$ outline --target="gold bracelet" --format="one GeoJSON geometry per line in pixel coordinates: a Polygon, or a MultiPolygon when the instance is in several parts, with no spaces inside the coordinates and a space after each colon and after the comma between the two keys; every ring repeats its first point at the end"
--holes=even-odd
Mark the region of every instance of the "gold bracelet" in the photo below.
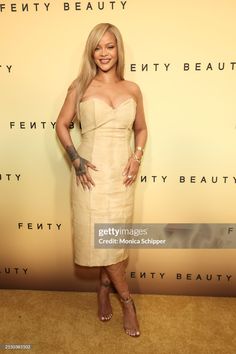
{"type": "Polygon", "coordinates": [[[134,149],[140,151],[142,152],[142,155],[144,153],[144,149],[140,146],[138,146],[134,149]]]}
{"type": "Polygon", "coordinates": [[[133,157],[135,161],[137,161],[140,165],[141,163],[141,159],[138,158],[134,152],[132,156],[133,157]]]}

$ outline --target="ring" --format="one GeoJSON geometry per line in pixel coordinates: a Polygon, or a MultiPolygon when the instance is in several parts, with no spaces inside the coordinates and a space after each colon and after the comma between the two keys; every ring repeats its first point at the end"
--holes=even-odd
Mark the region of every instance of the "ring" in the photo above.
{"type": "Polygon", "coordinates": [[[128,175],[128,178],[131,179],[132,177],[132,175],[128,175]]]}

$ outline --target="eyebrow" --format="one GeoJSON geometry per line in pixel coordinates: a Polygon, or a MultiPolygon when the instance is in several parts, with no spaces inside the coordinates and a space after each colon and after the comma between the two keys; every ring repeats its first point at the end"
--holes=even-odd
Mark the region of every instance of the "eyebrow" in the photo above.
{"type": "MultiPolygon", "coordinates": [[[[115,42],[109,42],[104,44],[107,44],[105,45],[111,44],[115,44],[115,42]]],[[[99,43],[96,45],[99,46],[99,43]]]]}

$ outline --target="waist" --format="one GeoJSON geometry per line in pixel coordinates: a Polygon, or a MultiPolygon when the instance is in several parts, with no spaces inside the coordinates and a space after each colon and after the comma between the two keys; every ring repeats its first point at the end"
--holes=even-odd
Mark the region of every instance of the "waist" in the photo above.
{"type": "Polygon", "coordinates": [[[128,129],[116,128],[104,128],[102,129],[94,129],[83,134],[81,134],[82,141],[86,141],[92,139],[101,139],[99,138],[106,139],[113,139],[125,141],[129,141],[132,133],[132,131],[128,129]]]}

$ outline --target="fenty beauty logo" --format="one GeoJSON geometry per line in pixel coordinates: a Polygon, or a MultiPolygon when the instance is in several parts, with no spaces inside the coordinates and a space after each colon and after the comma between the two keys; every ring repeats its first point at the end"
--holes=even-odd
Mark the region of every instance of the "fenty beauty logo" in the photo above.
{"type": "Polygon", "coordinates": [[[21,179],[21,174],[11,173],[0,173],[0,182],[6,181],[8,182],[12,182],[14,181],[19,182],[21,179]]]}
{"type": "MultiPolygon", "coordinates": [[[[172,275],[176,280],[180,280],[199,281],[197,280],[203,281],[205,280],[210,281],[214,281],[214,280],[219,282],[221,281],[225,281],[230,282],[233,275],[229,274],[220,274],[204,273],[202,274],[198,273],[194,274],[190,273],[176,273],[172,275]]],[[[139,272],[131,271],[129,276],[132,279],[140,278],[141,279],[165,280],[166,276],[166,273],[146,272],[139,272]]]]}
{"type": "Polygon", "coordinates": [[[89,12],[92,11],[115,10],[120,9],[125,11],[127,1],[78,1],[74,2],[64,2],[60,4],[48,2],[36,2],[32,3],[24,2],[19,4],[15,3],[0,3],[0,12],[5,13],[23,13],[25,14],[35,12],[35,13],[48,12],[52,10],[56,7],[60,6],[62,11],[85,11],[89,12]]]}
{"type": "Polygon", "coordinates": [[[62,224],[52,223],[41,223],[23,222],[18,222],[17,224],[17,228],[20,230],[38,230],[61,231],[62,227],[62,224]]]}
{"type": "MultiPolygon", "coordinates": [[[[231,183],[236,184],[236,176],[206,176],[200,175],[198,176],[194,175],[190,176],[180,175],[181,176],[171,177],[173,181],[174,177],[175,181],[181,184],[227,184],[231,183]]],[[[168,176],[161,175],[161,176],[154,175],[150,176],[145,175],[141,175],[140,177],[140,181],[141,183],[145,183],[164,184],[162,183],[167,184],[169,180],[168,176]]]]}
{"type": "Polygon", "coordinates": [[[6,274],[10,275],[8,274],[20,275],[22,274],[27,275],[28,269],[29,268],[24,268],[14,267],[10,268],[12,267],[2,267],[4,268],[0,268],[0,274],[6,274]]]}
{"type": "MultiPolygon", "coordinates": [[[[33,121],[25,122],[27,121],[10,121],[9,126],[10,130],[33,130],[31,131],[38,130],[45,130],[50,129],[55,130],[56,122],[49,122],[43,121],[39,122],[33,121]]],[[[71,122],[69,128],[72,129],[73,129],[75,125],[74,122],[71,122]]]]}
{"type": "MultiPolygon", "coordinates": [[[[235,61],[231,61],[231,62],[196,62],[188,63],[190,62],[184,62],[175,66],[176,68],[185,71],[185,72],[190,71],[211,71],[222,71],[226,70],[230,71],[234,71],[236,67],[236,63],[235,61]]],[[[139,63],[141,64],[134,63],[130,63],[129,65],[131,73],[132,72],[158,72],[162,71],[167,72],[171,71],[174,67],[171,63],[159,63],[153,62],[155,63],[139,63]]]]}

